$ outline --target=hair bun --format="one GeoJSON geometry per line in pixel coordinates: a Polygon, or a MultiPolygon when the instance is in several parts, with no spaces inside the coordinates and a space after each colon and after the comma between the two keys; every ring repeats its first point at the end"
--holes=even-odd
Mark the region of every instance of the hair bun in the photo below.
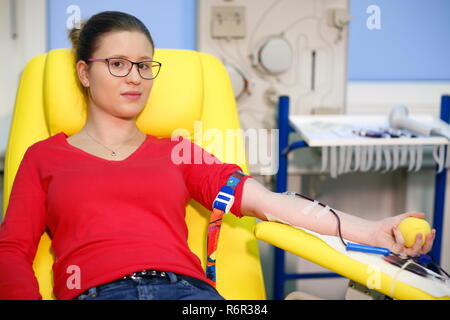
{"type": "Polygon", "coordinates": [[[85,24],[85,22],[84,22],[80,24],[80,28],[77,28],[75,25],[69,32],[68,37],[72,44],[72,48],[76,51],[78,47],[80,35],[81,31],[85,24]]]}

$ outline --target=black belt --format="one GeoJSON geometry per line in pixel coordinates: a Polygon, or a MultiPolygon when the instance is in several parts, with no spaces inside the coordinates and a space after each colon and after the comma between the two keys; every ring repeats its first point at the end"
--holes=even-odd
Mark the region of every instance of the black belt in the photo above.
{"type": "Polygon", "coordinates": [[[126,276],[125,276],[121,279],[131,279],[135,280],[136,279],[140,279],[145,278],[143,279],[158,278],[165,278],[169,279],[167,272],[155,270],[142,270],[144,271],[135,272],[126,276]]]}
{"type": "MultiPolygon", "coordinates": [[[[170,279],[170,278],[167,272],[155,270],[144,270],[142,271],[136,272],[123,277],[124,278],[122,278],[118,280],[127,279],[131,279],[133,280],[140,279],[163,278],[170,279]]],[[[183,279],[195,285],[195,284],[206,285],[211,288],[216,289],[207,282],[194,277],[179,274],[175,274],[178,280],[182,280],[183,279]]]]}
{"type": "MultiPolygon", "coordinates": [[[[132,280],[139,279],[163,278],[170,279],[170,278],[167,272],[155,270],[142,270],[144,271],[135,272],[125,276],[120,279],[134,279],[132,280]]],[[[182,279],[186,280],[189,282],[198,282],[210,285],[209,283],[193,277],[179,274],[175,274],[177,278],[177,279],[181,280],[182,279]]]]}

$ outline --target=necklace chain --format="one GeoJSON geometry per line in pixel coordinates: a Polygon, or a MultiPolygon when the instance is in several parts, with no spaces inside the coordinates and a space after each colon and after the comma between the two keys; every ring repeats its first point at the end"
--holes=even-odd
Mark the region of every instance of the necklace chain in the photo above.
{"type": "Polygon", "coordinates": [[[110,151],[111,151],[111,156],[117,156],[117,151],[124,145],[130,141],[136,136],[139,131],[138,129],[137,129],[135,134],[131,138],[127,140],[123,143],[116,149],[114,150],[106,146],[100,142],[90,135],[87,129],[85,129],[86,134],[93,140],[104,147],[110,151]]]}

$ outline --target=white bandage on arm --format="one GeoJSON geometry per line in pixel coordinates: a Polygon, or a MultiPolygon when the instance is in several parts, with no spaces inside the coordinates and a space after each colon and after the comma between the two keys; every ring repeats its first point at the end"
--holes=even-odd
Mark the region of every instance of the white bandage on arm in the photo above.
{"type": "Polygon", "coordinates": [[[319,202],[316,200],[315,200],[309,204],[302,209],[301,212],[305,215],[309,214],[313,209],[319,205],[319,202]]]}
{"type": "Polygon", "coordinates": [[[325,214],[330,210],[330,208],[327,204],[323,209],[316,213],[316,218],[319,218],[325,214]]]}

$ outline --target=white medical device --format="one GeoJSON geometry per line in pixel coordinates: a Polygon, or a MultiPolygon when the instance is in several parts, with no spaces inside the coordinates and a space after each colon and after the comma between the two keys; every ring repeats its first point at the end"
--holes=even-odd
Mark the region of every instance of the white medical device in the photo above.
{"type": "Polygon", "coordinates": [[[442,133],[440,129],[430,124],[423,123],[412,119],[409,115],[408,109],[403,105],[397,105],[392,108],[389,117],[389,123],[392,128],[400,129],[404,129],[426,136],[442,136],[442,133]]]}

